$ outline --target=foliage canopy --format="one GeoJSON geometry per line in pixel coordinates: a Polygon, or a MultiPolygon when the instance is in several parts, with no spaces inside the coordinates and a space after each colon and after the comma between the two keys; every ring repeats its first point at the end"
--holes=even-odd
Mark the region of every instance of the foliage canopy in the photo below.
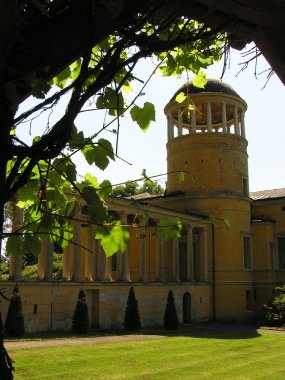
{"type": "Polygon", "coordinates": [[[145,101],[142,107],[135,103],[145,85],[135,72],[135,67],[141,59],[152,56],[155,70],[160,70],[163,76],[179,75],[184,71],[197,75],[196,82],[203,86],[204,77],[200,71],[221,58],[228,37],[222,27],[211,27],[185,16],[177,4],[167,2],[147,2],[142,5],[137,2],[121,1],[111,2],[102,0],[98,4],[93,1],[21,1],[14,16],[21,32],[21,39],[15,34],[15,41],[6,47],[8,56],[2,68],[1,114],[5,149],[1,150],[0,187],[0,209],[11,199],[16,199],[18,207],[25,210],[23,225],[14,230],[7,243],[7,249],[11,254],[32,253],[35,257],[39,253],[41,240],[49,236],[56,252],[61,252],[73,239],[72,219],[80,217],[82,205],[88,208],[88,222],[98,226],[96,237],[100,239],[105,250],[109,254],[124,249],[126,234],[108,212],[107,199],[113,188],[109,180],[99,183],[96,177],[87,173],[83,179],[78,177],[76,165],[76,153],[81,152],[88,164],[103,170],[117,157],[111,142],[101,137],[100,133],[110,126],[114,125],[114,133],[119,134],[120,119],[129,111],[133,120],[143,131],[147,130],[151,122],[155,121],[155,109],[151,102],[145,101]],[[77,11],[77,21],[84,17],[86,28],[76,35],[73,48],[64,45],[60,34],[48,61],[44,62],[45,53],[39,43],[30,37],[36,24],[40,39],[44,42],[44,32],[51,32],[50,41],[52,41],[58,24],[64,27],[65,18],[70,18],[77,11]],[[65,110],[54,122],[49,116],[42,132],[32,131],[32,141],[24,141],[20,134],[26,124],[45,112],[52,114],[63,99],[67,104],[65,110]],[[88,136],[85,130],[77,130],[76,119],[79,113],[104,111],[106,116],[103,124],[95,127],[88,136]],[[38,103],[30,108],[23,110],[19,107],[29,94],[38,99],[38,103]],[[113,22],[98,30],[99,16],[113,22]],[[141,90],[129,97],[134,83],[141,83],[141,90]],[[84,42],[79,49],[76,42],[84,36],[84,42]],[[63,54],[69,54],[69,61],[64,60],[63,54]],[[34,54],[34,61],[30,61],[28,54],[34,54]],[[63,55],[57,56],[60,47],[63,55]]]}

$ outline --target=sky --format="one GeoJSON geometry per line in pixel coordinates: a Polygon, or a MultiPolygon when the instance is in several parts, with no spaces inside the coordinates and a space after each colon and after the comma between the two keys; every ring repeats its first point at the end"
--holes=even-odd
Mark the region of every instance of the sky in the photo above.
{"type": "MultiPolygon", "coordinates": [[[[285,187],[285,99],[285,87],[275,74],[266,85],[267,77],[269,65],[263,57],[259,57],[255,76],[255,65],[251,64],[246,70],[240,72],[242,67],[241,63],[245,61],[240,52],[232,51],[231,55],[230,64],[224,75],[223,80],[232,85],[237,92],[246,102],[248,106],[245,118],[246,137],[248,141],[249,171],[249,183],[250,191],[255,191],[285,187]]],[[[156,113],[156,121],[152,123],[148,131],[144,132],[128,117],[121,118],[118,149],[118,158],[103,172],[82,163],[81,172],[88,171],[93,173],[100,180],[108,178],[113,185],[129,180],[135,180],[141,178],[142,169],[146,169],[147,176],[155,176],[166,172],[166,154],[167,122],[163,111],[165,106],[176,91],[181,86],[187,81],[186,74],[180,78],[168,78],[157,74],[151,80],[144,91],[145,95],[140,101],[141,106],[145,100],[155,103],[156,113]]],[[[77,126],[95,125],[97,119],[96,115],[80,115],[77,121],[77,126]]],[[[209,77],[221,78],[223,63],[216,63],[205,71],[209,77]]],[[[153,67],[145,60],[138,69],[138,74],[142,77],[142,72],[146,74],[153,67]]],[[[115,136],[110,132],[105,136],[115,142],[115,136]]],[[[165,185],[166,175],[159,178],[161,185],[165,185]]]]}
{"type": "MultiPolygon", "coordinates": [[[[245,118],[246,137],[248,141],[249,171],[249,186],[251,191],[281,188],[285,187],[285,151],[284,147],[285,137],[285,87],[276,75],[272,76],[264,88],[267,78],[266,70],[270,67],[263,57],[259,57],[256,70],[254,64],[249,65],[246,70],[240,72],[242,67],[241,63],[245,61],[240,52],[232,51],[228,67],[223,77],[224,81],[232,85],[236,91],[246,102],[248,106],[245,118]]],[[[141,173],[144,168],[148,176],[155,176],[166,173],[166,157],[167,123],[163,110],[165,106],[173,95],[187,80],[186,74],[178,78],[166,77],[156,74],[149,82],[144,91],[145,95],[138,98],[138,105],[142,106],[145,101],[151,101],[156,107],[156,121],[152,123],[147,132],[143,132],[128,116],[120,118],[119,141],[116,161],[111,163],[106,170],[102,171],[96,167],[90,166],[79,157],[75,158],[81,176],[90,171],[100,181],[107,179],[114,185],[130,180],[135,180],[142,178],[141,173]]],[[[76,120],[76,128],[93,133],[102,127],[103,117],[98,111],[81,113],[76,120]]],[[[140,78],[147,78],[154,68],[150,59],[143,61],[137,68],[136,74],[140,78]]],[[[205,72],[210,77],[221,78],[223,63],[219,62],[209,67],[205,72]]],[[[109,139],[113,144],[115,149],[117,136],[111,131],[118,127],[114,124],[109,127],[107,131],[99,136],[109,139]]],[[[162,186],[165,185],[166,175],[158,177],[162,186]]],[[[26,125],[20,135],[30,134],[26,125]]]]}

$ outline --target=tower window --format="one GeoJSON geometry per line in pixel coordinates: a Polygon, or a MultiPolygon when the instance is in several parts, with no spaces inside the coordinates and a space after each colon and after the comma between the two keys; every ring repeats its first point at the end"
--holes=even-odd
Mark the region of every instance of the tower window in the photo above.
{"type": "Polygon", "coordinates": [[[278,263],[278,268],[281,269],[285,269],[285,236],[281,236],[277,238],[277,245],[278,263]]]}
{"type": "Polygon", "coordinates": [[[242,179],[242,190],[243,196],[248,197],[249,195],[248,183],[248,179],[244,177],[242,179]]]}
{"type": "Polygon", "coordinates": [[[250,237],[248,236],[243,236],[243,253],[244,269],[250,269],[251,267],[251,256],[250,237]]]}

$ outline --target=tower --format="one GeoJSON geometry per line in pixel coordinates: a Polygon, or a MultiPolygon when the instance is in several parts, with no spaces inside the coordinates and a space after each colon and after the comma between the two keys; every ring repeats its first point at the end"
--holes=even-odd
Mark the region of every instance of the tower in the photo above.
{"type": "Polygon", "coordinates": [[[213,231],[208,231],[207,264],[208,278],[212,284],[213,294],[213,316],[219,318],[244,318],[246,314],[246,309],[245,305],[253,295],[252,289],[250,239],[251,228],[250,223],[250,202],[248,186],[248,166],[247,143],[245,136],[244,116],[247,106],[245,102],[231,86],[220,80],[209,79],[204,89],[195,87],[191,81],[187,83],[176,92],[164,109],[168,120],[167,166],[168,175],[167,186],[167,194],[172,207],[183,212],[193,212],[211,217],[214,222],[211,227],[213,231]],[[183,103],[179,103],[176,96],[181,93],[185,95],[183,103]]]}
{"type": "Polygon", "coordinates": [[[234,193],[243,196],[248,196],[248,188],[247,143],[245,136],[244,115],[247,105],[230,85],[219,80],[209,78],[205,88],[196,88],[190,81],[176,92],[164,109],[168,120],[168,139],[167,150],[168,172],[168,193],[183,191],[197,193],[215,192],[234,193]],[[180,105],[175,99],[177,95],[182,92],[187,96],[180,105]],[[178,172],[184,172],[185,178],[184,182],[179,181],[178,172]]]}

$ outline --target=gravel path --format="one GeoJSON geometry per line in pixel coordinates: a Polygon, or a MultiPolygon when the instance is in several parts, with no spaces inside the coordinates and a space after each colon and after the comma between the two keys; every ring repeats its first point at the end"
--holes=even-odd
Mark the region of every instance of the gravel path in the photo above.
{"type": "Polygon", "coordinates": [[[247,330],[255,334],[263,332],[270,333],[285,334],[285,329],[280,328],[262,327],[254,328],[253,326],[235,325],[212,324],[208,325],[196,325],[182,326],[177,330],[171,331],[163,330],[138,334],[113,335],[77,337],[73,337],[46,339],[4,341],[4,345],[7,350],[25,349],[30,348],[42,347],[76,345],[80,344],[89,345],[111,342],[147,340],[163,338],[169,336],[196,336],[201,333],[204,334],[208,332],[211,334],[216,334],[228,332],[229,334],[243,330],[247,330]]]}
{"type": "Polygon", "coordinates": [[[33,340],[9,341],[4,342],[4,345],[7,350],[23,349],[30,348],[42,347],[59,346],[68,346],[84,344],[85,345],[90,345],[102,343],[124,341],[131,341],[146,340],[162,338],[162,335],[121,335],[93,337],[71,338],[57,338],[53,339],[33,340]]]}

